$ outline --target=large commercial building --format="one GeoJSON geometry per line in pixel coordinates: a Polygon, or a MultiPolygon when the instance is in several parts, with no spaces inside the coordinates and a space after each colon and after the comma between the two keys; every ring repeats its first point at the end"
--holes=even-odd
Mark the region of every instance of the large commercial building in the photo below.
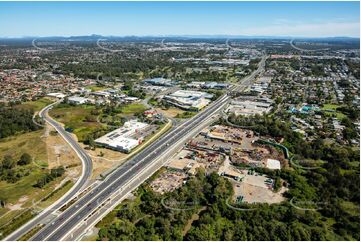
{"type": "Polygon", "coordinates": [[[194,91],[184,90],[179,90],[169,95],[165,95],[163,98],[165,101],[180,108],[188,110],[199,110],[206,106],[210,101],[210,99],[214,96],[211,94],[209,94],[205,92],[194,91]]]}
{"type": "Polygon", "coordinates": [[[159,78],[154,78],[152,79],[148,79],[144,80],[144,82],[152,85],[159,86],[172,86],[173,84],[172,80],[171,79],[159,78]]]}
{"type": "Polygon", "coordinates": [[[73,96],[68,98],[68,103],[77,105],[84,104],[90,101],[88,98],[81,97],[77,96],[73,96]]]}
{"type": "Polygon", "coordinates": [[[96,144],[115,150],[123,152],[128,153],[142,142],[143,137],[136,137],[139,132],[144,129],[148,126],[148,124],[140,122],[136,120],[132,120],[125,123],[124,126],[117,129],[95,140],[96,144]]]}
{"type": "Polygon", "coordinates": [[[261,115],[265,113],[269,113],[271,111],[273,102],[271,99],[265,98],[261,98],[255,97],[257,98],[242,99],[236,100],[232,100],[230,105],[227,111],[231,113],[233,113],[237,116],[241,115],[248,116],[254,115],[257,114],[261,115]]]}
{"type": "Polygon", "coordinates": [[[62,93],[48,93],[47,96],[49,97],[62,98],[66,97],[66,95],[62,93]]]}

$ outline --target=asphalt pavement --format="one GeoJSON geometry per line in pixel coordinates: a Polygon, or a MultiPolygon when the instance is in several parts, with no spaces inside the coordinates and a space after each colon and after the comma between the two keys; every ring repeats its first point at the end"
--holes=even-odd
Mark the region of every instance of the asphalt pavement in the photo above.
{"type": "MultiPolygon", "coordinates": [[[[78,200],[71,206],[48,224],[35,235],[31,240],[44,240],[55,241],[63,239],[71,230],[90,216],[116,192],[121,191],[128,182],[134,180],[141,172],[148,172],[152,174],[157,170],[151,169],[147,170],[157,159],[171,149],[173,145],[186,139],[192,131],[211,116],[218,112],[221,108],[225,106],[229,100],[229,96],[226,94],[221,97],[204,110],[189,120],[176,127],[172,128],[171,131],[163,135],[156,141],[147,147],[112,173],[102,182],[95,187],[78,200]]],[[[46,115],[47,111],[53,106],[47,106],[39,115],[55,128],[77,153],[83,162],[83,175],[78,181],[76,185],[80,189],[75,189],[60,200],[56,204],[52,209],[58,209],[73,197],[86,183],[88,178],[91,174],[92,169],[90,157],[86,153],[72,137],[64,130],[62,126],[46,115]]],[[[264,70],[265,56],[259,64],[259,68],[250,75],[242,80],[242,85],[250,85],[252,80],[260,73],[264,70]]],[[[19,230],[25,231],[25,227],[30,229],[43,220],[43,219],[52,212],[41,214],[20,229],[19,230]]],[[[19,237],[12,236],[7,240],[14,240],[19,237]]]]}
{"type": "Polygon", "coordinates": [[[60,102],[57,102],[49,105],[39,112],[39,116],[56,129],[57,131],[63,138],[75,151],[79,157],[82,161],[82,172],[81,176],[70,190],[61,198],[54,203],[49,207],[45,209],[39,214],[34,218],[22,226],[4,239],[4,240],[9,241],[14,241],[20,238],[21,236],[29,231],[38,224],[45,220],[53,212],[59,209],[74,197],[78,192],[82,190],[86,184],[91,175],[92,171],[92,160],[87,154],[72,137],[68,132],[66,132],[62,126],[50,117],[48,116],[48,112],[53,106],[60,102]]]}
{"type": "MultiPolygon", "coordinates": [[[[201,112],[188,121],[173,129],[169,132],[159,138],[158,140],[147,147],[111,174],[101,183],[90,192],[85,195],[76,202],[40,231],[32,240],[45,240],[56,241],[61,239],[79,223],[85,219],[103,203],[107,201],[111,194],[119,190],[130,180],[134,178],[150,164],[155,160],[163,153],[170,149],[173,144],[182,139],[186,138],[188,134],[204,120],[205,120],[227,103],[229,98],[226,94],[205,110],[201,112]]],[[[156,171],[148,171],[152,173],[156,171]]]]}

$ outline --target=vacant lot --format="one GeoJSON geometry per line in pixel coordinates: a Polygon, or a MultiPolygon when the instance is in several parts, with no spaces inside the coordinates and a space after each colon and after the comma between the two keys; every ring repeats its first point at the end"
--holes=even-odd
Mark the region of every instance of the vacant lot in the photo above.
{"type": "MultiPolygon", "coordinates": [[[[48,160],[56,161],[58,155],[51,150],[59,147],[50,147],[46,142],[47,139],[44,135],[44,130],[38,130],[40,131],[31,132],[10,137],[0,140],[0,160],[2,160],[5,155],[10,155],[16,162],[23,153],[29,153],[33,159],[33,162],[25,166],[18,166],[13,169],[24,169],[30,173],[16,182],[12,183],[4,181],[0,181],[0,199],[6,201],[6,205],[5,208],[0,208],[0,227],[10,221],[16,216],[23,213],[26,208],[37,208],[33,205],[55,190],[64,177],[60,177],[49,183],[40,189],[32,186],[37,182],[38,179],[48,172],[49,165],[48,160]]],[[[59,139],[57,145],[64,145],[64,141],[59,137],[51,136],[51,139],[59,139]]],[[[74,154],[72,152],[67,150],[67,154],[60,157],[66,157],[74,154]]],[[[64,190],[70,188],[70,184],[63,189],[64,190]]],[[[63,150],[59,150],[59,152],[63,152],[63,150]]],[[[66,172],[68,174],[71,169],[66,172]]],[[[64,160],[60,159],[61,163],[64,160]]],[[[72,162],[80,161],[78,159],[75,161],[72,162]]],[[[62,166],[62,163],[57,164],[62,166]]],[[[76,169],[77,167],[71,168],[76,169]]],[[[56,194],[57,196],[60,192],[56,194]]]]}
{"type": "Polygon", "coordinates": [[[231,178],[230,180],[233,185],[234,191],[235,192],[234,197],[235,198],[238,196],[243,196],[243,202],[250,203],[266,203],[270,204],[275,203],[280,203],[285,199],[282,194],[287,190],[283,186],[279,192],[275,192],[266,185],[265,181],[267,180],[267,176],[257,175],[244,175],[242,182],[235,181],[231,178]]]}
{"type": "Polygon", "coordinates": [[[98,128],[103,126],[96,121],[96,116],[91,114],[91,111],[95,109],[95,106],[91,105],[83,105],[73,106],[64,104],[60,104],[52,109],[49,113],[49,115],[65,125],[65,128],[70,128],[77,137],[79,141],[83,141],[87,135],[98,128]]]}
{"type": "Polygon", "coordinates": [[[39,99],[35,101],[31,101],[25,102],[16,106],[17,107],[23,108],[32,109],[35,111],[39,111],[46,106],[54,102],[55,101],[53,101],[49,99],[44,97],[44,98],[39,99]]]}
{"type": "Polygon", "coordinates": [[[121,108],[122,114],[127,115],[133,115],[137,113],[142,113],[147,110],[147,106],[146,108],[143,104],[137,103],[132,103],[134,104],[129,104],[121,108]]]}
{"type": "Polygon", "coordinates": [[[49,170],[51,168],[53,168],[61,165],[66,166],[76,167],[77,166],[79,167],[79,171],[80,173],[81,162],[77,155],[74,151],[55,130],[54,128],[53,128],[49,125],[47,125],[47,129],[49,130],[49,135],[47,135],[45,139],[47,146],[47,151],[48,157],[47,161],[49,170]]]}
{"type": "Polygon", "coordinates": [[[155,110],[160,113],[161,113],[167,117],[173,118],[184,113],[185,111],[182,110],[174,107],[170,107],[169,109],[162,110],[164,109],[158,108],[155,110]]]}
{"type": "Polygon", "coordinates": [[[87,88],[91,89],[92,92],[101,91],[106,89],[108,88],[104,86],[92,85],[91,86],[87,86],[87,88]]]}
{"type": "Polygon", "coordinates": [[[33,157],[35,161],[47,161],[46,147],[45,143],[42,139],[43,130],[38,130],[40,131],[36,131],[17,135],[5,138],[0,140],[0,159],[2,160],[5,155],[11,155],[14,159],[18,159],[23,153],[29,153],[33,157]]]}

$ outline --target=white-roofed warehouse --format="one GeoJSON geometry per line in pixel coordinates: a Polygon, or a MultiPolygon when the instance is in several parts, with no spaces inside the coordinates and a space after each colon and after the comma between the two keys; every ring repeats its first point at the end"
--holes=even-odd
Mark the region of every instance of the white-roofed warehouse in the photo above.
{"type": "Polygon", "coordinates": [[[147,127],[149,125],[148,124],[136,121],[137,120],[132,120],[125,123],[124,126],[117,129],[95,140],[96,144],[107,147],[111,149],[128,153],[133,149],[140,144],[142,140],[141,138],[137,139],[133,139],[135,138],[131,137],[141,130],[147,127]]]}

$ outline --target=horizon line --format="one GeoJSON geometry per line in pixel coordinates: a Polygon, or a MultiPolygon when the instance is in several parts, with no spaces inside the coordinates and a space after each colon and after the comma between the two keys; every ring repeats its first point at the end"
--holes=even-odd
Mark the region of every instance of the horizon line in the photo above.
{"type": "Polygon", "coordinates": [[[141,38],[150,37],[157,37],[161,38],[161,37],[165,38],[170,37],[184,37],[193,38],[197,37],[208,38],[217,38],[215,37],[222,38],[285,38],[290,39],[294,38],[295,39],[299,38],[308,39],[315,39],[338,38],[351,38],[360,39],[360,36],[303,36],[281,35],[249,35],[215,34],[201,34],[197,35],[187,34],[182,34],[160,35],[111,35],[91,34],[86,35],[51,35],[41,36],[37,35],[27,36],[0,36],[0,39],[16,39],[39,38],[64,38],[87,37],[94,37],[98,36],[99,37],[118,38],[137,37],[141,38]]]}

